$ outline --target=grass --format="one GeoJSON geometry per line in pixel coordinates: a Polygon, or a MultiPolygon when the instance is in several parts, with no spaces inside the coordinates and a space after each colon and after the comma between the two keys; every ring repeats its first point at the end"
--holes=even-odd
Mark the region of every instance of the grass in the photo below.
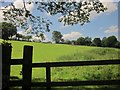
{"type": "Polygon", "coordinates": [[[114,59],[118,59],[118,57],[119,49],[118,51],[114,49],[108,48],[98,48],[100,47],[95,48],[91,47],[91,48],[87,50],[79,51],[72,53],[68,55],[64,55],[59,57],[58,60],[106,60],[104,59],[108,60],[106,59],[110,60],[114,59]]]}
{"type": "Polygon", "coordinates": [[[13,49],[12,54],[12,58],[22,58],[23,52],[23,46],[25,45],[29,45],[33,46],[34,50],[33,51],[33,62],[50,62],[57,61],[55,62],[62,60],[60,61],[73,60],[87,60],[96,59],[94,60],[99,59],[116,59],[120,58],[118,56],[120,51],[119,49],[111,48],[94,47],[86,46],[78,46],[66,45],[58,44],[60,45],[54,44],[45,44],[41,43],[27,42],[11,41],[10,42],[12,43],[13,49]]]}
{"type": "MultiPolygon", "coordinates": [[[[73,61],[98,60],[104,60],[108,59],[109,60],[116,59],[120,58],[120,57],[118,57],[120,50],[120,49],[110,48],[95,47],[85,46],[64,45],[60,44],[49,44],[30,42],[11,41],[8,42],[12,43],[13,48],[12,51],[12,58],[22,58],[23,56],[23,47],[24,45],[28,45],[33,46],[33,62],[37,63],[44,62],[52,62],[69,61],[73,61]]],[[[103,80],[112,79],[120,79],[120,74],[118,71],[118,65],[110,65],[106,66],[91,66],[85,67],[87,66],[81,67],[66,67],[52,68],[52,81],[64,81],[89,80],[94,80],[105,79],[103,80]]],[[[36,82],[42,81],[40,82],[46,81],[45,74],[45,68],[34,68],[32,72],[32,77],[33,81],[38,81],[36,82]]],[[[22,71],[22,66],[11,66],[11,76],[18,76],[21,80],[22,76],[20,74],[21,69],[22,71]]]]}

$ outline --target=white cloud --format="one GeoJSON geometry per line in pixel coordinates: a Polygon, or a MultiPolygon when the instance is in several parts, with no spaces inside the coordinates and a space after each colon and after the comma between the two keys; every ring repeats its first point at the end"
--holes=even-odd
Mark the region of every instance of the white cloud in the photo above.
{"type": "Polygon", "coordinates": [[[47,42],[51,40],[46,36],[48,35],[44,34],[45,39],[44,42],[47,42]]]}
{"type": "Polygon", "coordinates": [[[37,42],[41,41],[41,38],[39,37],[32,36],[32,41],[36,41],[37,42]]]}
{"type": "Polygon", "coordinates": [[[26,33],[30,33],[34,30],[32,30],[32,26],[30,24],[28,28],[26,31],[26,33]]]}
{"type": "Polygon", "coordinates": [[[23,8],[23,1],[21,0],[16,0],[14,3],[15,7],[18,8],[23,8]]]}
{"type": "Polygon", "coordinates": [[[21,28],[16,28],[18,29],[17,33],[27,36],[25,35],[31,35],[32,30],[33,31],[31,26],[29,24],[29,28],[26,30],[21,29],[23,30],[18,30],[21,28]]]}
{"type": "MultiPolygon", "coordinates": [[[[42,39],[41,38],[41,37],[32,36],[32,42],[33,40],[37,42],[42,41],[42,39]]],[[[45,40],[44,39],[43,42],[47,42],[50,41],[47,36],[48,35],[44,34],[45,40]]]]}
{"type": "Polygon", "coordinates": [[[63,35],[63,39],[68,40],[72,39],[76,39],[80,37],[81,36],[83,35],[79,32],[70,32],[72,33],[65,34],[63,35]]]}
{"type": "Polygon", "coordinates": [[[115,0],[105,0],[107,1],[103,0],[99,0],[103,3],[104,6],[108,8],[108,10],[106,12],[110,13],[115,11],[116,9],[117,11],[117,4],[113,1],[115,0]]]}
{"type": "Polygon", "coordinates": [[[116,26],[111,26],[106,29],[108,30],[105,30],[105,33],[113,33],[118,32],[118,27],[116,26]]]}
{"type": "MultiPolygon", "coordinates": [[[[16,0],[14,3],[15,7],[18,8],[23,8],[24,7],[23,2],[23,0],[16,0]]],[[[26,9],[31,11],[33,8],[34,4],[32,3],[30,4],[26,4],[26,9]]]]}
{"type": "MultiPolygon", "coordinates": [[[[33,40],[37,42],[42,41],[41,37],[37,37],[34,35],[32,35],[32,39],[30,40],[34,41],[33,40]]],[[[25,36],[30,35],[26,33],[28,32],[20,31],[16,32],[25,36]]],[[[45,40],[43,40],[43,42],[47,42],[51,40],[46,36],[48,35],[44,34],[45,40]]]]}
{"type": "Polygon", "coordinates": [[[3,14],[1,10],[0,11],[0,22],[3,22],[3,14]]]}
{"type": "Polygon", "coordinates": [[[26,35],[28,34],[24,31],[18,31],[17,33],[24,35],[26,35]]]}
{"type": "MultiPolygon", "coordinates": [[[[14,3],[12,4],[14,4],[16,8],[23,8],[24,6],[23,5],[23,1],[21,0],[13,0],[10,2],[14,1],[14,3]]],[[[0,11],[0,22],[4,21],[3,20],[3,10],[5,9],[9,9],[11,7],[4,8],[4,6],[3,8],[1,4],[0,11]]],[[[34,6],[34,4],[32,3],[30,4],[26,4],[26,9],[30,11],[32,11],[32,10],[34,6]]],[[[18,18],[22,19],[19,17],[18,17],[18,18]]],[[[6,2],[6,1],[5,0],[5,2],[6,2]]]]}

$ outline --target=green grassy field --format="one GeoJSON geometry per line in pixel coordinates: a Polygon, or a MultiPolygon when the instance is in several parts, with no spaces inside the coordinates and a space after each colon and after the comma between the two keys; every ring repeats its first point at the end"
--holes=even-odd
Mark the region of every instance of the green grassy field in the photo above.
{"type": "Polygon", "coordinates": [[[79,60],[95,60],[99,59],[97,60],[104,59],[118,59],[119,54],[118,54],[120,51],[119,49],[111,48],[94,47],[86,46],[77,46],[71,45],[55,44],[47,44],[31,42],[24,42],[14,41],[10,41],[8,42],[12,43],[13,48],[12,51],[12,58],[21,58],[23,53],[23,49],[24,45],[28,45],[33,46],[34,50],[33,48],[33,62],[45,62],[62,61],[79,60]]]}
{"type": "MultiPolygon", "coordinates": [[[[12,58],[22,58],[23,54],[23,47],[24,45],[28,45],[33,46],[33,62],[37,63],[38,62],[52,62],[69,61],[73,61],[98,60],[103,60],[110,59],[108,60],[116,59],[120,58],[118,55],[119,55],[120,49],[110,48],[95,47],[85,46],[64,45],[62,44],[49,44],[30,42],[29,42],[11,41],[8,42],[12,43],[13,48],[12,51],[12,58]]],[[[120,75],[118,71],[118,65],[109,65],[107,66],[91,66],[85,67],[87,66],[81,67],[72,67],[52,68],[52,81],[64,81],[85,80],[94,80],[105,79],[103,80],[110,79],[116,79],[120,78],[120,75]]],[[[45,68],[37,68],[32,70],[32,77],[33,81],[45,81],[45,68]]],[[[19,78],[23,78],[22,77],[20,74],[20,72],[22,68],[21,66],[11,66],[11,76],[18,76],[19,78]]]]}

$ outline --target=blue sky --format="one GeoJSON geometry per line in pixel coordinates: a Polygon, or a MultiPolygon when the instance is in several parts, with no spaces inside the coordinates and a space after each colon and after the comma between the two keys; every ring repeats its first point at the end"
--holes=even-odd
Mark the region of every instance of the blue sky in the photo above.
{"type": "MultiPolygon", "coordinates": [[[[94,18],[95,19],[91,19],[91,22],[86,24],[82,26],[79,24],[72,26],[64,26],[62,23],[58,22],[58,18],[59,17],[55,16],[50,17],[49,15],[50,20],[53,22],[53,25],[51,25],[51,33],[53,30],[57,30],[60,31],[63,35],[65,34],[69,34],[73,32],[77,32],[81,34],[79,35],[84,37],[88,36],[93,38],[95,37],[99,37],[101,38],[107,36],[105,37],[112,35],[116,35],[117,37],[118,33],[118,32],[113,30],[113,33],[112,31],[107,33],[108,32],[104,32],[109,29],[111,28],[109,27],[113,27],[111,26],[116,27],[118,24],[118,12],[117,10],[113,12],[107,15],[108,14],[103,14],[94,18]]],[[[52,35],[48,34],[50,35],[49,37],[52,35]]],[[[74,39],[76,39],[75,37],[74,39]]],[[[72,37],[71,38],[72,40],[72,37]]]]}
{"type": "MultiPolygon", "coordinates": [[[[43,13],[35,12],[34,9],[35,6],[34,5],[26,7],[35,15],[38,15],[46,17],[48,20],[49,18],[51,22],[52,20],[53,25],[50,26],[51,31],[49,32],[45,32],[46,41],[51,41],[52,39],[52,32],[55,30],[60,31],[62,34],[64,39],[67,40],[67,39],[72,40],[77,39],[77,38],[82,36],[83,37],[87,37],[87,36],[92,38],[99,37],[101,38],[110,36],[114,35],[118,37],[118,7],[117,2],[113,2],[114,1],[118,1],[116,0],[108,0],[112,2],[104,2],[103,3],[108,9],[107,11],[103,13],[97,14],[95,12],[91,13],[91,17],[89,18],[91,18],[90,23],[86,23],[86,24],[82,26],[79,24],[71,26],[64,26],[63,23],[58,22],[59,15],[50,16],[49,14],[45,13],[43,13]]],[[[22,7],[21,3],[20,5],[21,0],[17,0],[13,3],[18,7],[22,7]]],[[[25,34],[22,29],[22,32],[21,29],[18,29],[18,32],[22,34],[25,34]]],[[[0,13],[1,15],[1,11],[0,13]]]]}

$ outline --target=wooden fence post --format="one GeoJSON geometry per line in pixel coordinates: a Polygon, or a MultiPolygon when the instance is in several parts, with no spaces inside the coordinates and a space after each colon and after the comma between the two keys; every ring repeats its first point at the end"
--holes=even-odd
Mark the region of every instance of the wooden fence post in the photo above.
{"type": "Polygon", "coordinates": [[[50,66],[47,66],[46,69],[46,76],[47,88],[46,86],[47,90],[51,90],[51,71],[50,73],[51,69],[50,71],[50,66]]]}
{"type": "Polygon", "coordinates": [[[2,90],[2,45],[0,45],[0,90],[2,90]]]}
{"type": "Polygon", "coordinates": [[[24,46],[24,50],[23,59],[23,81],[22,90],[31,90],[31,85],[32,71],[32,55],[33,47],[31,46],[24,46]]]}
{"type": "Polygon", "coordinates": [[[2,90],[9,90],[9,86],[10,72],[10,67],[11,55],[12,47],[10,46],[2,46],[2,90]]]}

